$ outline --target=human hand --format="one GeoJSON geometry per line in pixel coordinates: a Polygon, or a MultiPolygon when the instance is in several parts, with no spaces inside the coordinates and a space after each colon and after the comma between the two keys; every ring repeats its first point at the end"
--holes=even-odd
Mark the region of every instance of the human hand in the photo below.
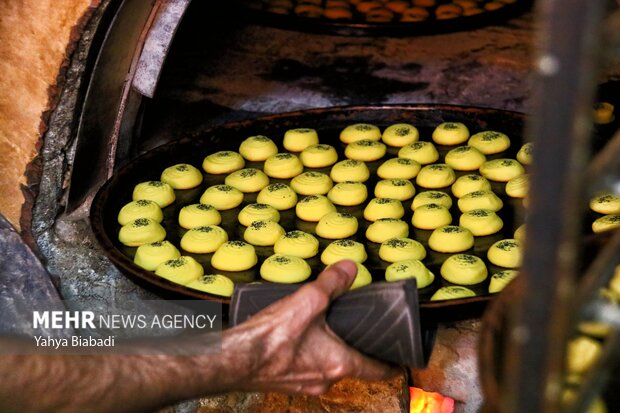
{"type": "Polygon", "coordinates": [[[273,304],[244,323],[230,330],[230,335],[244,351],[250,354],[245,378],[236,383],[246,390],[275,391],[316,395],[323,393],[335,382],[345,377],[356,377],[368,380],[379,380],[388,378],[398,374],[399,370],[363,355],[350,347],[329,328],[325,321],[326,312],[332,300],[348,291],[356,275],[357,268],[354,262],[346,260],[330,266],[320,274],[317,280],[307,284],[291,295],[273,304]]]}

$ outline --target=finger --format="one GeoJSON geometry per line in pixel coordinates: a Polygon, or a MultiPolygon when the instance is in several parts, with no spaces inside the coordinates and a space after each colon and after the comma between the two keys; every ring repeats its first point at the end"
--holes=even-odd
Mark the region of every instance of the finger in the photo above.
{"type": "Polygon", "coordinates": [[[355,262],[351,260],[342,260],[330,266],[320,274],[315,282],[316,286],[332,300],[348,291],[356,276],[357,272],[357,266],[355,262]]]}

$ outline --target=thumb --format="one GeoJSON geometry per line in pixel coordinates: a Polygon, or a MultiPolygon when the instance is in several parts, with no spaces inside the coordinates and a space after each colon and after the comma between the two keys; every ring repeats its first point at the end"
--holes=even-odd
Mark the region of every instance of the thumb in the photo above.
{"type": "Polygon", "coordinates": [[[332,300],[348,291],[356,276],[357,272],[357,264],[351,260],[342,260],[330,266],[320,273],[315,283],[317,288],[319,289],[332,300]]]}

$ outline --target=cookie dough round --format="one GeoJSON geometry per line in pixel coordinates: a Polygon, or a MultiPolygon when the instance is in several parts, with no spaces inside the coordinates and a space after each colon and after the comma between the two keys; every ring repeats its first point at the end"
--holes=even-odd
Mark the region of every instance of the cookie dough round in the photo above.
{"type": "Polygon", "coordinates": [[[268,281],[276,283],[284,283],[289,284],[302,282],[309,278],[311,274],[311,269],[307,262],[303,259],[298,257],[278,254],[274,254],[266,259],[261,266],[260,270],[260,274],[262,278],[268,281]]]}
{"type": "Polygon", "coordinates": [[[331,212],[322,217],[316,226],[316,234],[322,238],[333,239],[343,239],[354,235],[358,229],[358,223],[357,218],[347,213],[331,212]]]}
{"type": "Polygon", "coordinates": [[[285,179],[293,178],[303,172],[303,165],[297,156],[291,153],[278,153],[273,155],[266,160],[264,164],[264,170],[265,174],[272,178],[285,179]]]}
{"type": "Polygon", "coordinates": [[[200,185],[203,179],[202,173],[195,167],[189,164],[182,163],[166,168],[161,175],[160,180],[170,185],[173,189],[177,189],[181,190],[194,188],[200,185]]]}
{"type": "Polygon", "coordinates": [[[436,301],[458,299],[464,298],[475,297],[476,296],[475,292],[466,287],[456,286],[446,286],[438,289],[431,297],[430,301],[436,301]]]}
{"type": "Polygon", "coordinates": [[[288,130],[285,132],[283,140],[283,145],[285,149],[291,152],[301,152],[311,146],[319,143],[319,138],[316,130],[309,128],[297,128],[288,130]]]}
{"type": "MultiPolygon", "coordinates": [[[[507,195],[513,198],[524,198],[528,195],[529,191],[530,182],[528,174],[523,174],[515,177],[508,181],[506,185],[505,190],[507,195]]],[[[619,199],[619,213],[620,211],[620,197],[619,199]]]]}
{"type": "Polygon", "coordinates": [[[494,234],[501,230],[503,226],[503,222],[499,216],[493,211],[482,209],[475,209],[462,214],[459,221],[459,226],[463,227],[471,231],[474,236],[484,236],[494,234]]]}
{"type": "Polygon", "coordinates": [[[416,161],[406,158],[391,158],[383,163],[377,170],[377,175],[383,179],[411,179],[415,178],[421,169],[421,165],[416,161]]]}
{"type": "Polygon", "coordinates": [[[412,220],[412,225],[416,228],[426,230],[433,230],[445,225],[449,225],[452,221],[452,217],[448,209],[438,204],[431,203],[420,206],[413,211],[412,220]]]}
{"type": "Polygon", "coordinates": [[[470,285],[479,284],[487,278],[488,272],[484,262],[479,258],[473,255],[467,254],[457,254],[451,256],[445,260],[441,267],[440,273],[445,280],[454,284],[465,285],[470,285]]]}
{"type": "Polygon", "coordinates": [[[345,148],[344,154],[349,159],[350,159],[368,162],[375,161],[382,158],[386,152],[386,145],[378,141],[368,140],[361,140],[348,144],[345,148]]]}
{"type": "Polygon", "coordinates": [[[519,162],[524,165],[531,165],[533,158],[533,147],[532,143],[525,143],[520,149],[518,152],[516,157],[519,162]]]}
{"type": "Polygon", "coordinates": [[[178,258],[181,256],[179,251],[173,244],[168,241],[161,241],[148,244],[143,244],[137,248],[134,258],[134,263],[140,267],[152,272],[162,263],[166,261],[178,258]]]}
{"type": "Polygon", "coordinates": [[[260,191],[269,184],[269,179],[267,175],[260,170],[255,168],[246,168],[234,172],[228,175],[225,179],[225,184],[233,187],[245,193],[252,193],[260,191]]]}
{"type": "Polygon", "coordinates": [[[435,251],[443,253],[455,253],[467,251],[474,246],[474,236],[468,229],[452,225],[447,225],[435,229],[428,240],[429,247],[435,251]]]}
{"type": "Polygon", "coordinates": [[[211,274],[209,275],[204,275],[196,280],[192,281],[186,285],[186,287],[192,289],[223,297],[231,297],[234,290],[234,282],[229,278],[220,274],[211,274]]]}
{"type": "Polygon", "coordinates": [[[294,207],[297,202],[297,194],[288,185],[280,183],[275,183],[269,185],[259,192],[256,202],[270,205],[280,211],[289,209],[294,207]]]}
{"type": "Polygon", "coordinates": [[[186,232],[181,239],[180,244],[182,249],[191,253],[201,254],[214,252],[217,249],[228,240],[228,234],[221,227],[214,225],[207,225],[194,228],[186,232]]]}
{"type": "Polygon", "coordinates": [[[321,168],[330,166],[334,164],[338,161],[338,154],[333,146],[325,144],[317,144],[308,147],[303,150],[300,155],[300,159],[303,165],[308,168],[321,168]]]}
{"type": "Polygon", "coordinates": [[[485,209],[493,211],[499,211],[503,206],[503,202],[492,190],[481,190],[477,191],[471,192],[458,199],[458,207],[461,212],[465,212],[477,209],[485,209]]]}
{"type": "Polygon", "coordinates": [[[202,164],[203,170],[208,173],[217,175],[222,174],[228,174],[243,168],[245,166],[245,162],[243,158],[239,153],[231,151],[219,151],[205,157],[202,164]]]}
{"type": "Polygon", "coordinates": [[[251,225],[252,222],[261,220],[266,221],[280,222],[280,215],[279,211],[270,205],[266,204],[258,203],[253,203],[245,206],[240,212],[238,216],[238,220],[240,224],[247,227],[247,226],[251,225]]]}
{"type": "Polygon", "coordinates": [[[146,182],[142,182],[135,186],[132,196],[133,201],[148,200],[155,202],[161,209],[173,203],[176,197],[173,189],[169,184],[159,181],[148,181],[146,182]]]}
{"type": "Polygon", "coordinates": [[[509,137],[501,132],[491,131],[485,131],[474,134],[470,137],[467,144],[476,148],[483,154],[488,155],[500,153],[505,151],[509,148],[511,143],[509,137]]]}
{"type": "Polygon", "coordinates": [[[590,201],[589,206],[592,211],[602,214],[620,214],[620,196],[610,193],[604,193],[595,197],[590,201]]]}
{"type": "Polygon", "coordinates": [[[242,203],[244,195],[241,191],[229,185],[215,185],[206,189],[200,199],[200,204],[208,204],[213,206],[219,211],[231,209],[237,207],[242,203]]]}
{"type": "Polygon", "coordinates": [[[383,260],[389,262],[394,262],[406,260],[423,260],[426,256],[426,251],[423,245],[417,241],[407,238],[391,238],[381,243],[381,246],[379,250],[379,257],[383,260]]]}
{"type": "Polygon", "coordinates": [[[453,203],[452,199],[449,195],[444,192],[438,191],[424,191],[415,196],[412,203],[411,209],[414,210],[424,205],[431,204],[437,204],[449,209],[451,208],[453,203]]]}
{"type": "Polygon", "coordinates": [[[183,228],[190,229],[206,225],[219,225],[221,222],[221,216],[218,210],[210,204],[192,204],[184,207],[180,210],[178,218],[179,225],[183,228]]]}
{"type": "Polygon", "coordinates": [[[317,222],[324,216],[329,213],[337,211],[335,207],[328,198],[322,195],[311,195],[306,197],[305,197],[299,201],[296,206],[296,214],[299,219],[311,222],[317,222]]]}
{"type": "Polygon", "coordinates": [[[328,193],[333,186],[332,181],[328,175],[318,172],[311,171],[302,173],[291,180],[290,187],[297,193],[301,195],[322,195],[328,193]]]}
{"type": "Polygon", "coordinates": [[[521,267],[522,257],[522,252],[519,241],[515,239],[505,239],[496,242],[488,249],[487,256],[488,259],[491,263],[501,267],[513,269],[521,267]]]}
{"type": "Polygon", "coordinates": [[[392,218],[381,218],[369,225],[366,231],[365,236],[370,242],[381,243],[389,239],[396,238],[407,238],[409,235],[409,227],[407,223],[401,220],[392,218]]]}
{"type": "Polygon", "coordinates": [[[620,227],[620,214],[609,214],[611,215],[606,215],[595,220],[592,224],[592,231],[595,233],[599,233],[616,229],[620,227]]]}
{"type": "Polygon", "coordinates": [[[148,218],[140,218],[123,225],[119,232],[118,238],[120,242],[127,246],[134,247],[161,241],[165,240],[166,234],[165,229],[158,223],[148,218]]]}
{"type": "Polygon", "coordinates": [[[431,271],[427,269],[421,261],[414,259],[409,259],[392,263],[386,268],[385,275],[386,281],[391,282],[399,281],[414,278],[416,279],[417,288],[420,289],[427,287],[434,281],[435,277],[431,271]]]}
{"type": "Polygon", "coordinates": [[[181,256],[181,257],[163,262],[155,269],[155,274],[177,284],[185,285],[202,277],[204,273],[204,269],[201,264],[197,262],[194,258],[187,256],[181,256]]]}
{"type": "Polygon", "coordinates": [[[318,240],[312,234],[297,230],[287,232],[274,243],[274,253],[279,254],[294,256],[305,259],[313,257],[318,254],[319,244],[318,240]]]}
{"type": "Polygon", "coordinates": [[[349,259],[362,264],[368,258],[363,244],[352,240],[343,239],[334,241],[327,246],[323,251],[321,255],[321,262],[326,265],[330,265],[344,259],[349,259]]]}
{"type": "MultiPolygon", "coordinates": [[[[242,142],[239,148],[239,152],[242,157],[250,161],[264,161],[270,157],[278,153],[278,149],[275,143],[268,137],[261,135],[249,137],[242,142]]],[[[222,173],[228,173],[227,171],[222,173]]]]}
{"type": "Polygon", "coordinates": [[[523,166],[517,161],[513,159],[502,158],[500,159],[496,159],[485,162],[480,168],[480,173],[486,178],[492,181],[507,182],[512,179],[525,173],[523,166]]]}
{"type": "Polygon", "coordinates": [[[437,150],[434,145],[430,142],[424,141],[420,141],[405,146],[399,150],[398,157],[404,158],[411,159],[423,165],[431,164],[435,162],[439,159],[439,154],[437,150]]]}
{"type": "Polygon", "coordinates": [[[451,188],[452,192],[455,197],[460,198],[469,193],[476,191],[487,190],[491,190],[491,185],[489,181],[485,178],[479,175],[475,174],[468,174],[457,178],[451,188]]]}
{"type": "Polygon", "coordinates": [[[401,179],[388,179],[377,182],[374,191],[374,195],[378,198],[389,198],[396,199],[400,201],[405,201],[411,198],[415,195],[415,187],[409,180],[401,179]]]}
{"type": "Polygon", "coordinates": [[[125,225],[139,218],[147,218],[159,223],[163,220],[163,214],[160,207],[154,201],[148,200],[139,200],[130,202],[121,208],[117,217],[117,220],[120,225],[125,225]]]}
{"type": "Polygon", "coordinates": [[[427,165],[421,168],[416,178],[416,182],[420,187],[432,189],[448,187],[453,184],[456,179],[454,170],[446,164],[433,164],[431,165],[427,165]]]}
{"type": "Polygon", "coordinates": [[[335,182],[344,182],[348,181],[355,182],[364,182],[368,180],[370,176],[370,172],[367,166],[364,162],[356,160],[348,159],[349,160],[344,160],[337,163],[332,167],[330,174],[331,179],[335,182]]]}
{"type": "Polygon", "coordinates": [[[469,171],[478,170],[482,164],[486,161],[486,156],[477,149],[471,146],[460,146],[453,149],[448,152],[445,157],[445,163],[455,170],[462,171],[469,171]]]}
{"type": "Polygon", "coordinates": [[[467,141],[470,135],[468,128],[463,123],[457,122],[444,122],[436,127],[432,134],[432,139],[435,143],[448,146],[461,144],[467,141]]]}
{"type": "Polygon", "coordinates": [[[514,270],[504,270],[495,273],[491,275],[488,291],[491,293],[499,293],[518,275],[518,271],[514,270]]]}
{"type": "Polygon", "coordinates": [[[521,243],[524,243],[526,234],[526,224],[521,224],[514,232],[514,238],[521,243]]]}
{"type": "Polygon", "coordinates": [[[356,262],[357,269],[357,273],[355,278],[350,288],[352,290],[366,286],[372,283],[372,276],[368,270],[365,266],[361,264],[356,262]]]}
{"type": "Polygon", "coordinates": [[[246,229],[244,232],[244,240],[250,244],[257,246],[271,246],[275,244],[277,240],[281,238],[285,233],[284,229],[276,222],[267,220],[258,220],[252,222],[246,229]]]}
{"type": "Polygon", "coordinates": [[[368,193],[366,185],[359,182],[346,181],[338,183],[328,192],[327,196],[330,201],[336,205],[349,206],[353,206],[362,204],[366,200],[368,193]]]}
{"type": "Polygon", "coordinates": [[[350,125],[341,131],[340,135],[340,139],[343,143],[348,144],[358,141],[362,140],[366,140],[377,141],[381,138],[381,133],[380,129],[376,126],[371,124],[361,123],[350,125]]]}
{"type": "Polygon", "coordinates": [[[211,264],[215,269],[234,272],[247,270],[253,267],[257,262],[257,256],[254,247],[251,245],[242,241],[228,241],[220,246],[215,252],[211,260],[211,264]]]}
{"type": "Polygon", "coordinates": [[[404,216],[404,208],[399,200],[388,198],[373,198],[367,205],[363,213],[364,218],[369,221],[373,222],[381,218],[394,218],[399,219],[404,216]]]}
{"type": "Polygon", "coordinates": [[[386,145],[394,147],[403,147],[418,141],[419,137],[419,132],[415,126],[405,123],[400,123],[391,125],[385,129],[382,135],[382,140],[386,145]]]}

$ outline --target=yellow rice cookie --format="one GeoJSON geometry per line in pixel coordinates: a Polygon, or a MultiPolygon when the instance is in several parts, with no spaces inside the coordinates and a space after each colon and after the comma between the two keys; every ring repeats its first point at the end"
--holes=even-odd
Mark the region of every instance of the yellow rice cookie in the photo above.
{"type": "Polygon", "coordinates": [[[201,184],[203,179],[202,173],[198,169],[191,165],[182,163],[167,168],[162,172],[160,180],[170,185],[174,189],[179,189],[179,190],[195,188],[201,184]]]}
{"type": "Polygon", "coordinates": [[[334,182],[343,182],[347,181],[356,182],[364,182],[368,180],[370,176],[370,171],[364,162],[356,160],[344,160],[337,163],[331,168],[330,176],[334,182]]]}
{"type": "Polygon", "coordinates": [[[524,198],[528,195],[529,191],[530,182],[528,174],[524,174],[513,178],[507,182],[505,189],[507,195],[514,198],[524,198]]]}
{"type": "Polygon", "coordinates": [[[260,191],[269,184],[269,179],[267,175],[260,170],[255,168],[246,168],[234,172],[228,175],[225,179],[225,184],[233,187],[245,193],[252,193],[260,191]]]}
{"type": "Polygon", "coordinates": [[[125,225],[139,218],[148,218],[159,223],[163,220],[163,214],[160,207],[154,201],[148,200],[139,200],[130,202],[121,208],[117,217],[117,220],[120,225],[125,225]]]}
{"type": "Polygon", "coordinates": [[[494,234],[501,230],[503,226],[503,222],[499,216],[493,211],[482,209],[475,209],[462,214],[459,221],[459,226],[463,227],[471,231],[474,236],[484,236],[494,234]]]}
{"type": "Polygon", "coordinates": [[[383,179],[411,179],[415,178],[421,169],[421,165],[416,161],[406,158],[393,158],[384,162],[377,170],[377,175],[383,179]]]}
{"type": "Polygon", "coordinates": [[[358,229],[358,223],[357,218],[347,213],[331,212],[322,217],[319,221],[316,227],[316,234],[321,237],[331,239],[343,239],[354,235],[358,229]]]}
{"type": "Polygon", "coordinates": [[[135,186],[132,196],[133,201],[148,200],[155,202],[161,209],[173,203],[176,197],[173,189],[169,184],[159,181],[148,181],[146,182],[142,182],[135,186]]]}
{"type": "Polygon", "coordinates": [[[301,199],[296,206],[296,216],[302,220],[312,222],[317,222],[325,215],[331,212],[335,212],[336,208],[327,197],[320,195],[311,195],[301,199]]]}
{"type": "Polygon", "coordinates": [[[366,185],[359,182],[351,182],[347,181],[338,183],[328,192],[327,196],[330,201],[336,205],[349,206],[353,206],[362,204],[366,200],[368,193],[366,185]]]}
{"type": "Polygon", "coordinates": [[[166,261],[178,258],[180,257],[180,253],[174,245],[168,241],[161,241],[148,244],[143,244],[137,248],[134,258],[134,263],[142,268],[153,272],[160,264],[166,261]]]}
{"type": "Polygon", "coordinates": [[[284,135],[283,141],[283,145],[285,149],[291,152],[300,152],[311,146],[319,143],[319,138],[316,130],[309,128],[298,128],[292,129],[286,131],[284,135]]]}
{"type": "Polygon", "coordinates": [[[187,256],[181,256],[181,257],[163,262],[155,269],[155,274],[170,281],[181,285],[185,285],[202,277],[204,273],[204,269],[201,264],[197,262],[194,258],[187,256]]]}
{"type": "Polygon", "coordinates": [[[465,285],[470,285],[479,284],[487,278],[488,272],[484,262],[479,258],[473,255],[467,254],[457,254],[451,256],[445,260],[441,267],[440,273],[445,280],[454,284],[465,285]]]}
{"type": "Polygon", "coordinates": [[[482,164],[486,161],[485,155],[477,149],[472,146],[460,146],[453,149],[448,152],[445,157],[445,163],[455,170],[462,171],[469,171],[478,170],[482,164]]]}
{"type": "Polygon", "coordinates": [[[310,258],[318,254],[319,246],[318,240],[312,234],[297,230],[287,232],[274,243],[274,253],[279,254],[294,256],[305,259],[310,258]]]}
{"type": "Polygon", "coordinates": [[[594,233],[599,233],[607,231],[614,230],[620,227],[620,214],[612,214],[610,215],[606,215],[595,220],[592,224],[592,229],[594,233]]]}
{"type": "Polygon", "coordinates": [[[400,123],[391,125],[385,129],[382,135],[382,140],[386,145],[394,147],[402,147],[418,141],[419,137],[419,132],[415,126],[405,123],[400,123]]]}
{"type": "Polygon", "coordinates": [[[271,246],[275,244],[277,240],[281,238],[285,233],[284,229],[276,222],[267,220],[258,220],[252,222],[246,229],[244,232],[244,240],[250,244],[257,246],[271,246]]]}
{"type": "Polygon", "coordinates": [[[379,252],[379,257],[383,260],[389,262],[394,262],[413,259],[418,260],[423,260],[426,256],[426,251],[423,245],[417,241],[407,238],[392,238],[382,242],[379,252]]]}
{"type": "Polygon", "coordinates": [[[345,148],[344,154],[349,159],[357,160],[366,162],[375,161],[382,158],[386,152],[386,145],[378,141],[370,140],[361,140],[348,144],[345,148]]]}
{"type": "MultiPolygon", "coordinates": [[[[264,161],[278,152],[278,149],[275,143],[268,137],[261,135],[249,137],[242,142],[239,148],[239,152],[242,157],[250,161],[264,161]]],[[[241,169],[245,165],[243,165],[236,169],[241,169]]],[[[223,173],[228,173],[233,171],[229,171],[227,172],[220,172],[223,173]]]]}
{"type": "Polygon", "coordinates": [[[308,168],[321,168],[333,165],[338,161],[338,154],[333,146],[325,144],[318,144],[307,147],[300,153],[300,159],[303,165],[308,168]]]}
{"type": "Polygon", "coordinates": [[[264,173],[269,177],[281,179],[288,179],[296,176],[303,172],[303,164],[297,156],[291,153],[278,153],[273,155],[265,160],[264,167],[264,173]]]}
{"type": "Polygon", "coordinates": [[[276,283],[298,283],[304,281],[310,277],[311,273],[311,269],[306,261],[298,257],[278,254],[274,254],[266,259],[261,266],[260,271],[261,277],[268,281],[276,283]]]}
{"type": "Polygon", "coordinates": [[[412,198],[415,194],[415,187],[409,180],[401,179],[388,179],[377,182],[374,191],[375,198],[389,198],[396,199],[400,201],[404,201],[412,198]]]}
{"type": "Polygon", "coordinates": [[[503,206],[503,202],[492,190],[481,190],[477,191],[471,192],[458,199],[458,206],[461,212],[465,212],[477,209],[485,209],[493,211],[499,211],[503,206]]]}
{"type": "Polygon", "coordinates": [[[206,156],[202,163],[202,167],[204,171],[210,174],[228,174],[243,168],[245,166],[245,162],[242,156],[238,153],[231,151],[220,151],[207,156],[206,156]]]}
{"type": "Polygon", "coordinates": [[[395,199],[387,198],[373,198],[367,205],[363,213],[365,219],[373,222],[381,218],[395,218],[399,219],[403,217],[404,213],[404,210],[401,202],[395,199]]]}
{"type": "Polygon", "coordinates": [[[368,227],[365,234],[367,239],[372,242],[378,243],[382,243],[387,240],[393,238],[407,238],[409,235],[409,227],[407,223],[401,220],[393,218],[382,218],[375,221],[370,225],[368,227]]]}
{"type": "Polygon", "coordinates": [[[519,241],[515,239],[504,239],[493,244],[488,250],[487,255],[489,262],[498,266],[513,269],[521,266],[522,258],[522,253],[519,241]]]}
{"type": "Polygon", "coordinates": [[[432,230],[445,225],[449,225],[452,221],[452,217],[448,209],[438,204],[431,203],[420,206],[413,211],[412,220],[412,225],[416,228],[427,230],[432,230]]]}
{"type": "Polygon", "coordinates": [[[452,207],[452,200],[450,196],[444,192],[438,191],[424,191],[415,196],[411,206],[412,210],[414,210],[424,205],[431,204],[437,204],[449,209],[452,207]]]}
{"type": "Polygon", "coordinates": [[[254,247],[251,245],[242,241],[228,241],[220,246],[215,252],[211,260],[211,264],[213,268],[225,271],[244,271],[253,267],[257,262],[257,256],[254,247]]]}
{"type": "Polygon", "coordinates": [[[238,220],[240,224],[247,227],[253,222],[258,220],[278,222],[280,221],[280,215],[279,211],[270,205],[266,204],[258,203],[253,203],[245,206],[240,212],[238,216],[238,220]]]}
{"type": "Polygon", "coordinates": [[[351,284],[350,290],[352,290],[366,286],[372,283],[372,277],[370,273],[366,267],[361,264],[356,262],[357,269],[357,273],[352,285],[351,284]]]}
{"type": "Polygon", "coordinates": [[[206,189],[200,199],[200,204],[209,204],[216,208],[218,211],[231,209],[240,205],[243,200],[243,193],[239,190],[229,185],[215,185],[206,189]]]}
{"type": "Polygon", "coordinates": [[[209,275],[205,275],[187,284],[186,287],[211,294],[226,297],[231,297],[234,290],[234,282],[229,278],[220,274],[211,274],[209,275]]]}
{"type": "Polygon", "coordinates": [[[392,263],[386,268],[385,275],[386,281],[391,282],[399,281],[412,278],[416,278],[417,287],[420,289],[427,287],[434,281],[435,277],[434,275],[420,260],[410,259],[392,263]]]}
{"type": "Polygon", "coordinates": [[[514,270],[504,270],[492,274],[489,285],[489,290],[488,288],[489,293],[498,293],[501,291],[518,275],[518,271],[514,270]]]}
{"type": "Polygon", "coordinates": [[[602,214],[620,214],[620,196],[610,193],[604,193],[595,197],[590,201],[589,206],[592,211],[602,214]]]}
{"type": "Polygon", "coordinates": [[[331,242],[324,250],[321,255],[321,262],[326,265],[330,265],[344,259],[349,259],[362,264],[368,258],[363,244],[349,239],[342,239],[331,242]]]}
{"type": "Polygon", "coordinates": [[[437,150],[434,145],[430,142],[424,141],[420,141],[405,146],[399,150],[398,157],[404,158],[411,159],[423,165],[430,164],[436,162],[439,158],[439,154],[437,150]]]}
{"type": "Polygon", "coordinates": [[[421,168],[416,178],[416,184],[424,188],[434,189],[447,187],[453,184],[456,179],[454,171],[451,167],[445,164],[433,164],[431,165],[427,165],[421,168]]]}
{"type": "Polygon", "coordinates": [[[520,149],[518,152],[516,157],[519,162],[524,165],[529,165],[532,163],[533,151],[533,147],[532,143],[525,143],[520,149]]]}
{"type": "Polygon", "coordinates": [[[452,225],[447,225],[435,229],[429,238],[429,247],[434,250],[443,253],[454,253],[466,251],[474,246],[474,236],[468,229],[452,225]]]}
{"type": "Polygon", "coordinates": [[[507,182],[512,179],[525,173],[523,166],[517,161],[513,159],[501,158],[503,159],[496,159],[485,162],[480,168],[480,173],[486,178],[492,181],[507,182]]]}
{"type": "Polygon", "coordinates": [[[280,183],[275,183],[267,186],[260,191],[257,197],[257,202],[270,205],[279,211],[293,208],[297,202],[297,194],[288,185],[280,183]]]}
{"type": "Polygon", "coordinates": [[[492,131],[484,131],[472,135],[468,141],[468,145],[474,147],[484,154],[488,155],[500,153],[506,151],[510,146],[511,142],[508,136],[500,132],[492,131]]]}
{"type": "Polygon", "coordinates": [[[133,247],[156,242],[163,241],[166,236],[166,230],[157,222],[147,218],[140,218],[123,225],[119,232],[118,238],[120,242],[127,246],[133,247]]]}
{"type": "Polygon", "coordinates": [[[216,250],[224,243],[228,240],[228,235],[221,227],[213,225],[206,225],[204,226],[194,228],[186,232],[181,239],[180,245],[183,250],[193,253],[201,254],[214,252],[216,250]]]}
{"type": "Polygon", "coordinates": [[[348,144],[358,141],[362,140],[366,140],[377,141],[381,138],[381,131],[377,126],[369,124],[363,123],[356,124],[350,125],[341,131],[340,135],[340,139],[343,143],[348,144]]]}
{"type": "Polygon", "coordinates": [[[457,178],[451,188],[452,192],[455,197],[460,198],[467,194],[475,191],[486,190],[491,190],[491,185],[489,181],[485,178],[479,175],[473,174],[468,174],[457,178]]]}
{"type": "Polygon", "coordinates": [[[297,193],[301,195],[322,195],[328,193],[333,185],[332,181],[328,175],[318,172],[311,171],[302,173],[291,180],[290,187],[297,193]]]}
{"type": "Polygon", "coordinates": [[[221,222],[221,216],[218,210],[210,204],[192,204],[184,207],[180,210],[178,218],[179,225],[183,228],[188,229],[206,225],[219,225],[221,222]]]}
{"type": "Polygon", "coordinates": [[[475,292],[466,287],[456,286],[446,286],[438,289],[431,297],[431,301],[436,301],[458,299],[464,298],[475,297],[476,296],[475,292]]]}
{"type": "Polygon", "coordinates": [[[444,122],[436,127],[432,134],[432,138],[435,143],[442,145],[457,145],[466,142],[470,136],[468,128],[462,123],[458,122],[444,122]]]}

